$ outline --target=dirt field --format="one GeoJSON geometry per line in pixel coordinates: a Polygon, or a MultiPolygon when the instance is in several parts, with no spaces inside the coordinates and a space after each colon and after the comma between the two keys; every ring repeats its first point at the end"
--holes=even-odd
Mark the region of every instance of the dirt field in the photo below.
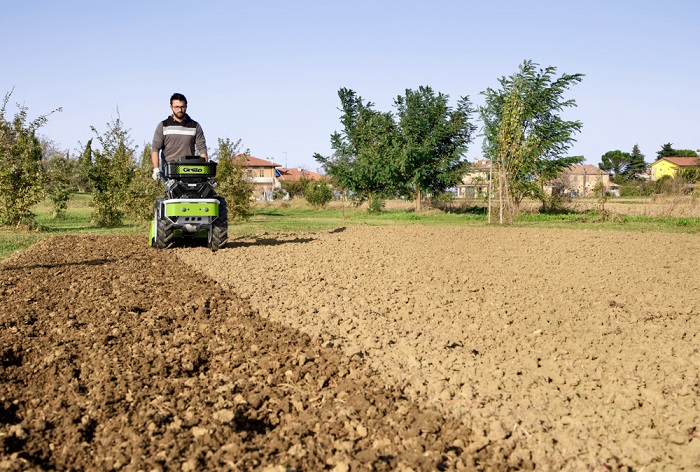
{"type": "Polygon", "coordinates": [[[0,265],[0,356],[0,470],[56,469],[193,470],[211,469],[328,470],[697,470],[700,466],[700,275],[700,237],[685,235],[490,228],[351,227],[315,234],[238,239],[216,254],[200,247],[158,251],[147,248],[143,239],[119,237],[50,238],[0,265]]]}

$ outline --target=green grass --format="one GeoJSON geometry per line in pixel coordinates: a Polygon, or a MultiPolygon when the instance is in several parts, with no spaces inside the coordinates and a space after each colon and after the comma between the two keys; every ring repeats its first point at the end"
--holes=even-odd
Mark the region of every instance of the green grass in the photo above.
{"type": "MultiPolygon", "coordinates": [[[[456,208],[450,211],[428,210],[417,214],[411,209],[392,209],[376,214],[367,213],[366,209],[337,203],[321,210],[315,210],[303,204],[294,202],[290,204],[260,204],[255,207],[255,214],[249,221],[233,222],[229,226],[230,238],[262,235],[260,234],[315,232],[351,225],[363,225],[382,226],[388,225],[463,226],[487,226],[487,217],[483,208],[476,207],[456,208]]],[[[84,194],[76,194],[71,197],[65,219],[51,219],[51,208],[48,202],[40,203],[35,209],[39,230],[30,232],[9,228],[0,229],[0,261],[45,238],[55,235],[109,234],[124,234],[142,236],[147,245],[148,223],[127,219],[123,226],[112,228],[101,228],[90,225],[92,209],[89,204],[91,196],[84,194]]],[[[700,217],[665,217],[602,215],[593,210],[581,213],[571,212],[550,214],[530,213],[521,213],[514,222],[514,227],[555,228],[643,232],[648,231],[700,234],[700,217]]]]}
{"type": "Polygon", "coordinates": [[[118,227],[106,228],[93,226],[90,222],[92,210],[89,204],[91,199],[90,195],[84,194],[75,194],[71,196],[65,218],[55,219],[51,217],[51,204],[47,201],[38,204],[33,210],[36,215],[37,229],[31,231],[7,227],[0,229],[0,260],[5,259],[14,253],[20,251],[41,240],[51,236],[58,235],[117,234],[144,235],[144,245],[146,241],[148,231],[147,224],[130,219],[126,219],[124,224],[118,227]]]}

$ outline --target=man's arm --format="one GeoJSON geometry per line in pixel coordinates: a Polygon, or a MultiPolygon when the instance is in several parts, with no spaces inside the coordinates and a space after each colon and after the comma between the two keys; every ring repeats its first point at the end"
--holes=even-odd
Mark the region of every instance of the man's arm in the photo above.
{"type": "Polygon", "coordinates": [[[159,158],[159,153],[158,151],[154,151],[151,153],[152,165],[154,169],[155,169],[160,167],[159,158]]]}
{"type": "Polygon", "coordinates": [[[152,151],[151,156],[153,168],[156,169],[160,167],[159,156],[160,150],[164,148],[164,144],[163,125],[161,121],[157,126],[154,134],[151,147],[152,151]]]}
{"type": "Polygon", "coordinates": [[[200,157],[205,158],[203,159],[208,160],[207,149],[206,142],[202,127],[197,123],[195,139],[196,148],[199,153],[200,157]]]}

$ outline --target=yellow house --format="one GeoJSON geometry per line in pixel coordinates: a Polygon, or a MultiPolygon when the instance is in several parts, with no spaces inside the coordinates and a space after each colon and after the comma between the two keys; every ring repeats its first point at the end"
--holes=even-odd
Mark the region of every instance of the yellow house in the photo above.
{"type": "Polygon", "coordinates": [[[664,157],[651,164],[651,180],[653,181],[657,180],[666,175],[673,177],[678,174],[681,168],[688,167],[700,167],[700,158],[696,157],[664,157]]]}

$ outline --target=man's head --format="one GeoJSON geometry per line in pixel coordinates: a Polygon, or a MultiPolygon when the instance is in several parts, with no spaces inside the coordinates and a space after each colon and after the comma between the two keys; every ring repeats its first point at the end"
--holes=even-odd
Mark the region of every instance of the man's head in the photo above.
{"type": "Polygon", "coordinates": [[[178,93],[174,93],[170,99],[170,105],[173,112],[173,118],[178,121],[182,121],[184,119],[187,107],[187,101],[186,97],[182,94],[178,93]]]}

